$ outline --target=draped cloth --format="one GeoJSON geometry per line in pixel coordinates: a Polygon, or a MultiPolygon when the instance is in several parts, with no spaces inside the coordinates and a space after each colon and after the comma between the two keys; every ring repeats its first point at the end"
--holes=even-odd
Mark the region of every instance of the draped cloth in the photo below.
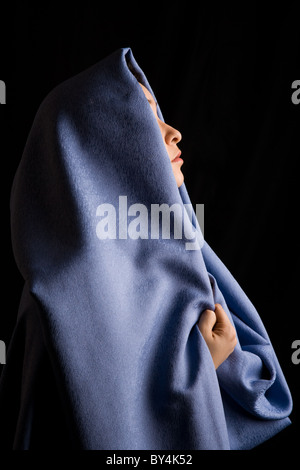
{"type": "Polygon", "coordinates": [[[288,387],[266,330],[258,313],[237,282],[203,238],[192,210],[189,230],[199,242],[199,249],[187,249],[188,235],[174,236],[177,218],[170,216],[170,237],[151,233],[151,208],[160,206],[185,208],[191,203],[185,184],[178,189],[157,121],[138,80],[154,95],[145,75],[136,62],[130,48],[123,48],[54,88],[46,97],[37,111],[13,184],[11,195],[11,222],[12,244],[16,263],[25,281],[16,324],[9,347],[0,385],[1,447],[23,449],[57,448],[118,450],[251,449],[290,425],[292,402],[288,387]],[[233,353],[215,370],[211,355],[197,325],[201,312],[219,302],[236,328],[238,343],[233,353]]]}

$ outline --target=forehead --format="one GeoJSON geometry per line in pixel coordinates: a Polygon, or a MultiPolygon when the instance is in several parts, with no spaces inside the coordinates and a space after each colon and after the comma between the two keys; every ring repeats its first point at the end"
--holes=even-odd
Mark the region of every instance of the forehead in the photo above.
{"type": "Polygon", "coordinates": [[[153,96],[152,95],[144,85],[139,82],[140,85],[143,90],[143,91],[145,95],[148,100],[153,100],[153,96]]]}

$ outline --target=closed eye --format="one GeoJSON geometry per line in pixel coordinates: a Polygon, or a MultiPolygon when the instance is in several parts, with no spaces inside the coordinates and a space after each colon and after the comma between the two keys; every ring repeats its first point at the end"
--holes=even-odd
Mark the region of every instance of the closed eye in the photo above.
{"type": "Polygon", "coordinates": [[[157,102],[156,102],[152,99],[147,98],[147,101],[151,104],[153,104],[157,106],[157,102]]]}

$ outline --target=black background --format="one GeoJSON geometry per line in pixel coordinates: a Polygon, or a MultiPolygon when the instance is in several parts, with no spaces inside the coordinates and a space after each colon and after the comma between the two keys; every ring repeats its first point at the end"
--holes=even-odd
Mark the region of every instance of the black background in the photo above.
{"type": "Polygon", "coordinates": [[[136,60],[146,74],[160,104],[165,120],[182,132],[183,138],[180,147],[183,151],[185,182],[193,204],[205,203],[205,238],[236,278],[257,308],[268,331],[295,401],[291,426],[257,449],[268,451],[295,451],[300,432],[299,390],[300,366],[292,363],[292,342],[300,337],[298,213],[298,166],[300,142],[300,107],[291,103],[292,82],[300,78],[300,2],[267,3],[259,2],[205,2],[115,3],[91,2],[54,4],[41,2],[35,5],[24,1],[2,11],[0,79],[5,81],[7,89],[7,104],[0,107],[1,118],[2,208],[2,282],[3,303],[0,318],[0,338],[8,345],[16,317],[23,282],[15,265],[10,243],[9,202],[11,184],[36,112],[42,100],[54,86],[97,62],[119,47],[131,47],[136,60]]]}

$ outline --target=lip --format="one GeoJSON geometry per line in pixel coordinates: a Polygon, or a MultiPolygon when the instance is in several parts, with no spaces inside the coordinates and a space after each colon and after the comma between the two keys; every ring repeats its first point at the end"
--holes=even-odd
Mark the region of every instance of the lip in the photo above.
{"type": "Polygon", "coordinates": [[[181,153],[183,152],[179,151],[175,158],[172,160],[172,163],[175,162],[173,163],[178,162],[183,162],[183,159],[179,157],[181,157],[181,153]]]}

